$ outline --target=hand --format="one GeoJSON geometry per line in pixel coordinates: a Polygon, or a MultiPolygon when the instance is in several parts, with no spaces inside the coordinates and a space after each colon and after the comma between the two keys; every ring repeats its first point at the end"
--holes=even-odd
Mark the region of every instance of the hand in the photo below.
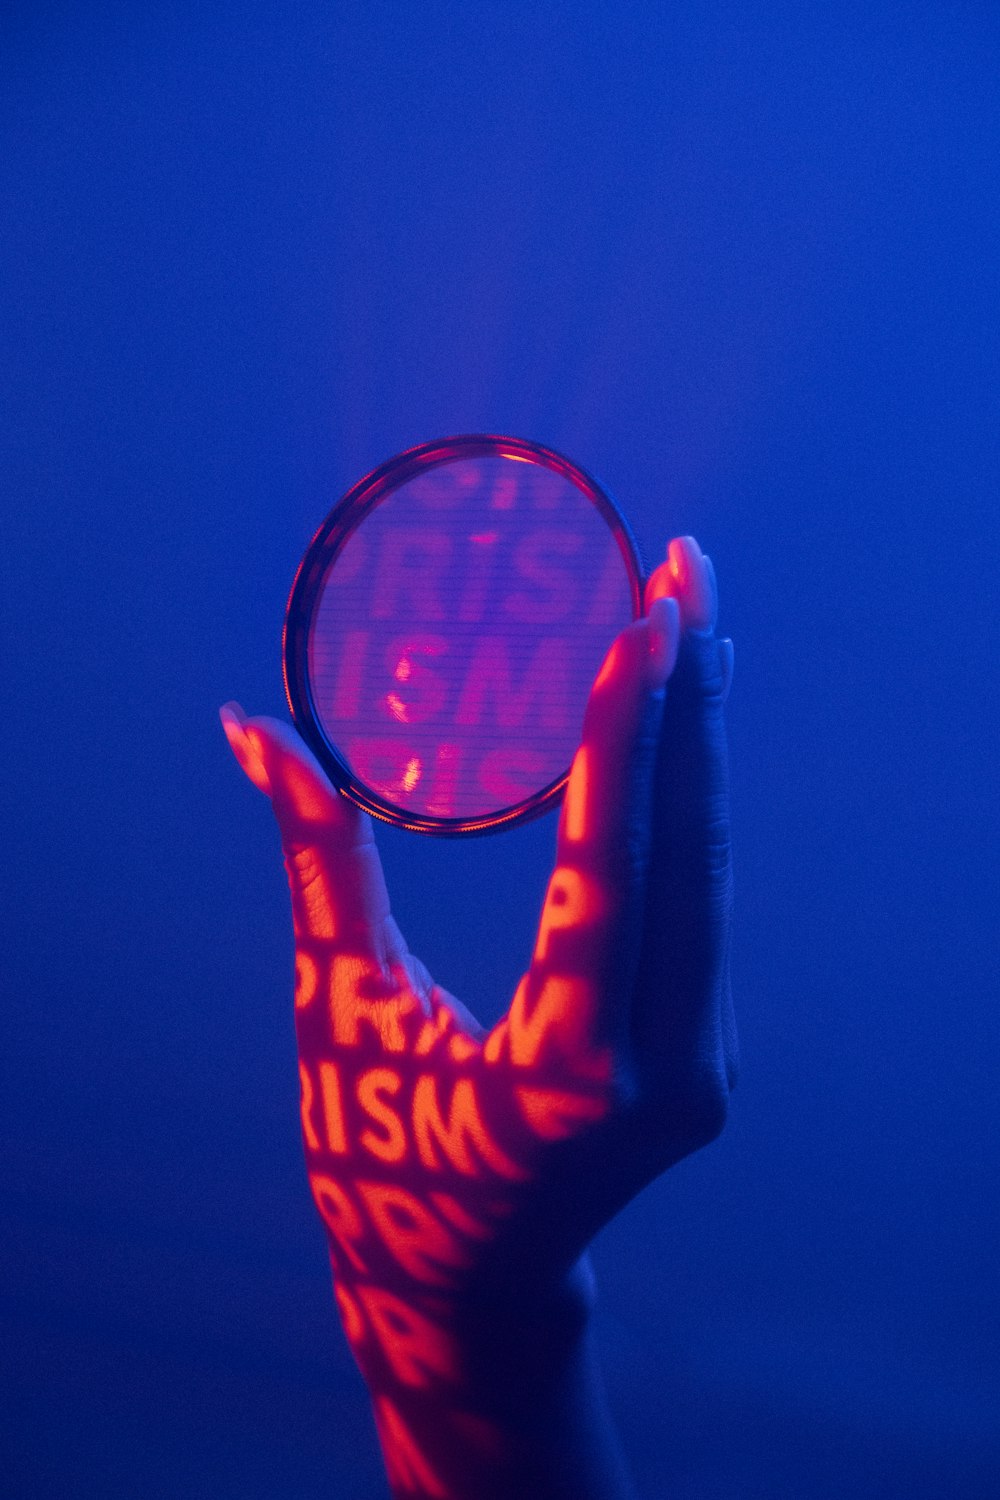
{"type": "Polygon", "coordinates": [[[504,1019],[487,1035],[463,1005],[440,989],[409,951],[392,917],[369,819],[336,791],[294,731],[274,719],[247,719],[235,704],[221,711],[229,742],[249,778],[270,796],[281,832],[292,896],[303,1131],[311,1187],[329,1233],[337,1299],[348,1338],[371,1390],[392,1480],[401,1494],[480,1494],[452,1477],[458,1440],[440,1420],[442,1404],[487,1454],[504,1425],[482,1420],[500,1366],[516,1368],[527,1324],[544,1325],[556,1350],[586,1316],[587,1280],[579,1258],[596,1231],[647,1182],[720,1131],[735,1073],[735,1038],[727,980],[731,885],[723,705],[731,669],[731,644],[715,640],[715,574],[692,538],[676,539],[646,588],[647,615],[618,636],[593,687],[558,829],[557,855],[529,968],[504,1019]],[[437,1418],[423,1420],[431,1398],[437,1418]]]}

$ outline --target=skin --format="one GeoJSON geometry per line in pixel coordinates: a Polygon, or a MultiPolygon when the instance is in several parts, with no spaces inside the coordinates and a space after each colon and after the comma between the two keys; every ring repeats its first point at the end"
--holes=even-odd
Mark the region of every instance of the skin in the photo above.
{"type": "Polygon", "coordinates": [[[348,1339],[370,1391],[393,1495],[431,1500],[624,1500],[631,1492],[604,1400],[590,1333],[593,1286],[586,1249],[594,1234],[646,1184],[720,1133],[738,1067],[729,982],[731,875],[724,706],[732,668],[732,642],[716,640],[717,593],[713,569],[692,538],[678,538],[646,586],[646,614],[617,638],[592,689],[557,834],[556,862],[529,966],[506,1017],[488,1034],[461,1003],[435,985],[393,921],[370,820],[336,791],[293,730],[275,719],[249,718],[233,703],[221,710],[225,734],[244,772],[272,800],[288,871],[296,940],[296,1013],[306,1165],[330,1243],[335,1292],[348,1339]]]}

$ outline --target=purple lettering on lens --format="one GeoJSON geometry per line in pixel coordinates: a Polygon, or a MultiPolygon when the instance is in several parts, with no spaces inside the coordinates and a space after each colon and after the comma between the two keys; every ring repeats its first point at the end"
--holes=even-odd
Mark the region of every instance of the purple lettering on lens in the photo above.
{"type": "Polygon", "coordinates": [[[611,641],[633,616],[629,576],[617,540],[600,512],[568,478],[542,465],[494,455],[439,464],[402,485],[370,511],[340,549],[322,584],[309,638],[310,688],[322,729],[357,779],[385,801],[413,816],[460,819],[487,818],[530,798],[565,774],[579,739],[587,693],[611,641]]]}

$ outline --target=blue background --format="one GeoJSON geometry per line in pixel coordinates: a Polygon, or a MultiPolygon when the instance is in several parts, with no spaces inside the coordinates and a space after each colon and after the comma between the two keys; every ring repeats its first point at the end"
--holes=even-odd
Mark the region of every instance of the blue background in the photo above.
{"type": "MultiPolygon", "coordinates": [[[[339,492],[391,452],[451,431],[505,430],[555,445],[604,478],[654,558],[671,534],[693,531],[716,561],[738,665],[731,705],[739,911],[735,974],[746,1066],[726,1135],[648,1190],[598,1242],[601,1334],[611,1394],[643,1494],[683,1500],[983,1500],[997,1493],[996,734],[1000,16],[992,3],[660,6],[617,3],[6,5],[2,23],[5,657],[2,1089],[5,1495],[373,1500],[385,1492],[364,1393],[337,1326],[298,1140],[286,896],[274,826],[228,754],[215,714],[224,699],[281,713],[279,638],[285,595],[306,541],[339,492]]],[[[553,845],[552,820],[495,839],[442,844],[388,831],[380,839],[402,929],[439,978],[491,1019],[502,1011],[528,952],[553,845]]]]}

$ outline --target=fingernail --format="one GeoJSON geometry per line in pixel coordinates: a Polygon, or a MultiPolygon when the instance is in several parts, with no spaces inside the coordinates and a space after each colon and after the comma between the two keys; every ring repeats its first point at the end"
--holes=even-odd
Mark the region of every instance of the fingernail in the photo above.
{"type": "Polygon", "coordinates": [[[648,654],[647,665],[647,682],[654,688],[662,687],[671,675],[676,661],[680,630],[680,611],[676,600],[668,597],[662,597],[655,600],[650,607],[647,619],[648,654]]]}
{"type": "Polygon", "coordinates": [[[644,592],[644,600],[647,611],[651,608],[653,602],[659,598],[672,597],[674,584],[668,563],[664,562],[657,567],[647,581],[644,592]]]}
{"type": "Polygon", "coordinates": [[[245,741],[245,735],[243,731],[241,722],[236,711],[236,705],[228,703],[219,708],[219,716],[225,733],[231,745],[236,741],[245,741]]]}
{"type": "Polygon", "coordinates": [[[230,700],[219,709],[220,716],[225,724],[227,715],[241,726],[246,723],[247,716],[241,705],[236,700],[230,700]]]}
{"type": "Polygon", "coordinates": [[[267,795],[271,794],[270,779],[262,760],[243,727],[246,717],[239,705],[228,703],[218,711],[228,743],[241,767],[250,780],[267,795]]]}
{"type": "Polygon", "coordinates": [[[719,656],[722,680],[722,701],[725,702],[728,697],[732,682],[734,663],[734,650],[733,641],[729,638],[723,638],[718,642],[719,656]]]}
{"type": "Polygon", "coordinates": [[[703,563],[709,581],[711,597],[711,615],[713,629],[717,620],[718,614],[718,587],[716,574],[711,558],[706,554],[702,554],[703,563]]]}
{"type": "Polygon", "coordinates": [[[714,571],[704,557],[696,540],[691,536],[674,539],[670,544],[668,555],[669,568],[676,582],[682,607],[684,628],[697,631],[708,631],[714,628],[716,615],[715,603],[714,571]]]}

